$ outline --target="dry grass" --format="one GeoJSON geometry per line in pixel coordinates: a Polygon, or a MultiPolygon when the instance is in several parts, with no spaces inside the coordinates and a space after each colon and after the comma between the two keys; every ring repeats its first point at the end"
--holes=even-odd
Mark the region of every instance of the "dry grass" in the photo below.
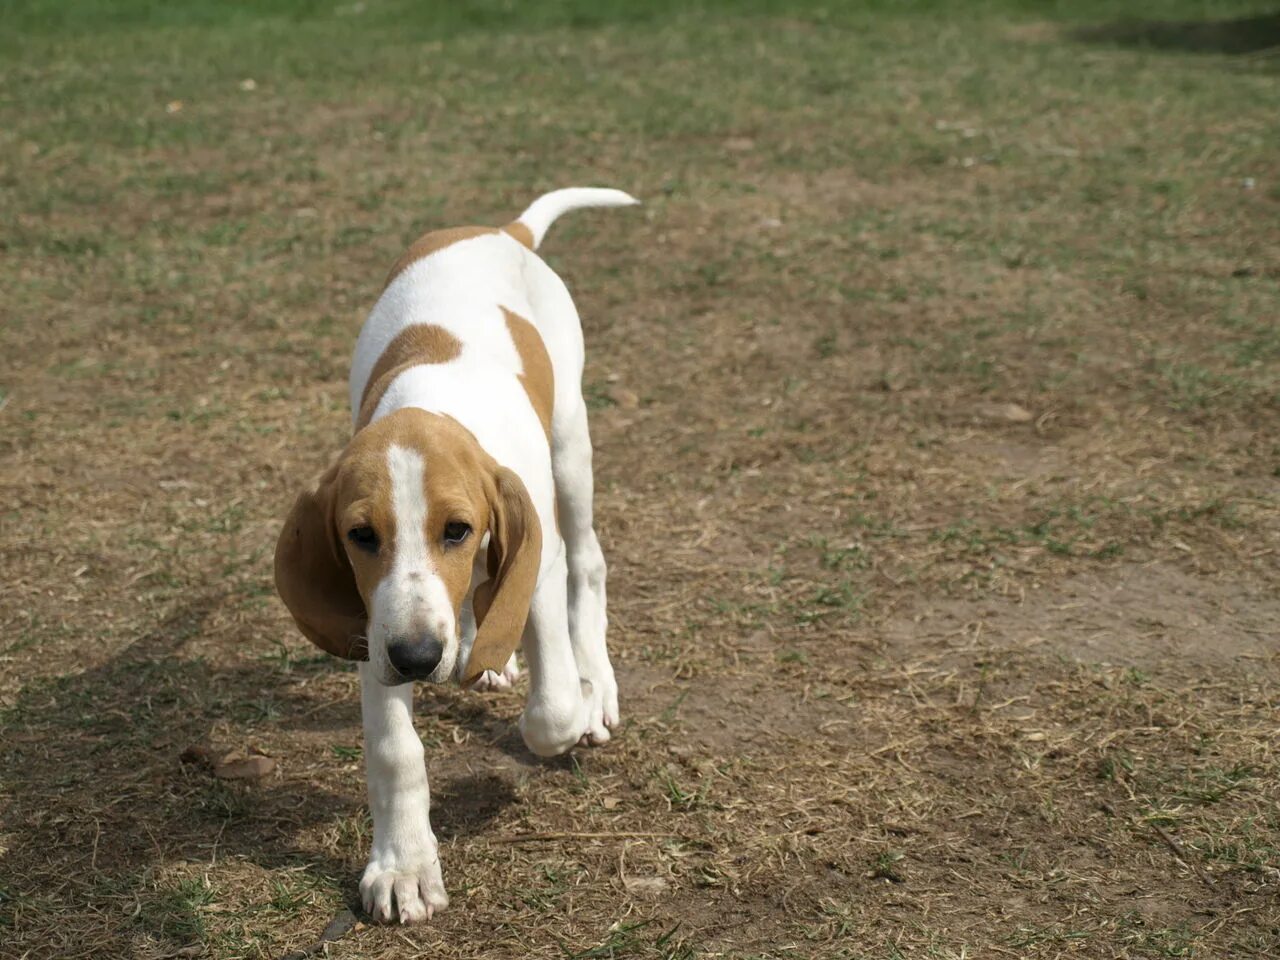
{"type": "Polygon", "coordinates": [[[559,5],[515,14],[478,4],[402,31],[402,10],[371,2],[367,12],[233,19],[174,4],[168,27],[50,28],[32,4],[2,69],[17,98],[0,106],[0,304],[0,490],[5,601],[0,636],[0,957],[279,957],[308,949],[352,900],[367,841],[355,676],[299,639],[270,589],[270,546],[292,490],[330,457],[345,432],[345,361],[363,313],[403,242],[428,223],[500,222],[546,186],[605,180],[646,197],[645,215],[587,214],[557,226],[546,252],[574,290],[587,325],[601,533],[610,562],[611,631],[627,724],[609,747],[544,764],[528,756],[513,726],[522,698],[422,689],[417,697],[452,908],[425,929],[345,929],[329,957],[1268,957],[1280,940],[1280,510],[1277,100],[1273,58],[1176,48],[1169,22],[1150,34],[1159,50],[1129,47],[1141,24],[1108,34],[982,10],[956,21],[915,5],[897,14],[701,10],[651,19],[624,5],[559,5]],[[257,786],[225,782],[178,757],[194,743],[267,752],[278,769],[257,786]]]}

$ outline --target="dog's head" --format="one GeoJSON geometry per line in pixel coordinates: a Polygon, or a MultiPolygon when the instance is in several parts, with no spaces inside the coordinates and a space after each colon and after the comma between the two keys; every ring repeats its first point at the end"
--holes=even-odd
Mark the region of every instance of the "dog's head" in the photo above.
{"type": "Polygon", "coordinates": [[[456,674],[467,683],[486,669],[500,670],[520,641],[540,563],[541,527],[524,485],[513,472],[496,464],[479,446],[472,434],[451,418],[406,407],[360,430],[314,487],[300,494],[284,524],[275,552],[275,578],[278,591],[304,635],[332,655],[371,662],[379,679],[389,685],[416,680],[444,682],[456,674]],[[488,580],[476,587],[472,601],[478,629],[469,663],[458,664],[460,614],[486,533],[488,580]]]}

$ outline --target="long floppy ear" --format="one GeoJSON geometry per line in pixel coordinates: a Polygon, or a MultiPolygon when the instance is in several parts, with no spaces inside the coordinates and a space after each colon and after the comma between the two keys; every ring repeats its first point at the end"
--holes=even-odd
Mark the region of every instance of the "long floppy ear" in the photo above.
{"type": "Polygon", "coordinates": [[[274,570],[277,590],[302,633],[317,646],[335,656],[353,660],[367,660],[367,614],[348,560],[334,533],[333,502],[337,473],[336,465],[324,475],[314,491],[303,491],[298,497],[282,528],[276,547],[274,570]]]}
{"type": "Polygon", "coordinates": [[[497,467],[494,474],[494,490],[491,501],[490,537],[487,561],[490,579],[475,588],[472,607],[479,627],[462,680],[463,685],[469,685],[486,670],[501,672],[520,643],[541,564],[542,533],[539,520],[524,484],[515,473],[505,467],[497,467]]]}

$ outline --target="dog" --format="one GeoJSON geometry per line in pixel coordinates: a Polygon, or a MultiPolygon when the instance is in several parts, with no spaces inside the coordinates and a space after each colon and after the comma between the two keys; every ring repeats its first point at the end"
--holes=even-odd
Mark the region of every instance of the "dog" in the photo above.
{"type": "Polygon", "coordinates": [[[580,319],[566,286],[535,252],[550,225],[567,210],[637,204],[622,190],[573,187],[545,194],[507,226],[449,228],[421,236],[396,262],[357,340],[349,378],[353,437],[316,483],[299,494],[280,532],[275,555],[275,586],[302,634],[328,653],[359,662],[367,783],[374,828],[371,854],[360,884],[364,909],[378,922],[426,921],[448,904],[430,817],[423,748],[412,722],[412,680],[508,690],[517,676],[515,649],[521,644],[529,675],[529,695],[518,726],[528,747],[541,757],[607,742],[619,718],[617,685],[606,646],[606,565],[593,525],[592,450],[581,383],[585,351],[580,319]]]}

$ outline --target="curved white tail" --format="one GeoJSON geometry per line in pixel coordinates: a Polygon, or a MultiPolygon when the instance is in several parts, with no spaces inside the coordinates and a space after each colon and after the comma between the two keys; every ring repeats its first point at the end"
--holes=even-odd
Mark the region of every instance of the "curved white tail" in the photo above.
{"type": "Polygon", "coordinates": [[[552,223],[564,213],[579,208],[625,206],[636,205],[640,202],[620,189],[576,187],[556,190],[539,197],[523,212],[517,220],[503,229],[536,251],[552,223]],[[527,230],[528,238],[520,235],[527,230]],[[525,231],[519,230],[522,225],[525,231]]]}

